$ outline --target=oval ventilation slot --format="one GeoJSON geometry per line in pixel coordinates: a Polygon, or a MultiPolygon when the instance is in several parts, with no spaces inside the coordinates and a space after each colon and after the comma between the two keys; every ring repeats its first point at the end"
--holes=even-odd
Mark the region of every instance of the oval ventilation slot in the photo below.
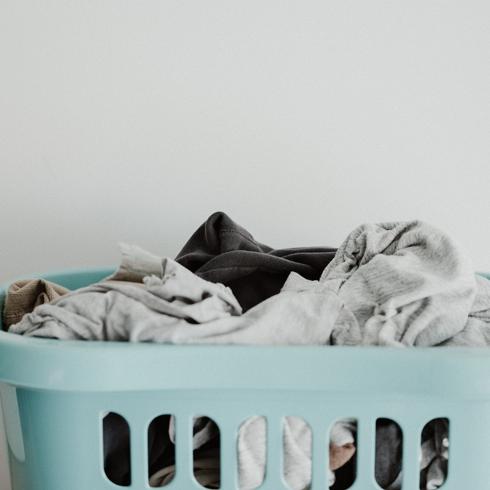
{"type": "Polygon", "coordinates": [[[175,474],[175,431],[172,430],[171,422],[171,415],[166,414],[155,417],[149,425],[147,434],[148,448],[148,478],[150,487],[164,487],[173,481],[175,474]]]}
{"type": "Polygon", "coordinates": [[[448,475],[449,455],[449,419],[445,418],[437,418],[429,421],[424,427],[421,436],[421,453],[420,476],[420,489],[434,490],[443,487],[448,475]]]}
{"type": "Polygon", "coordinates": [[[401,429],[397,422],[387,418],[379,418],[376,422],[376,444],[375,467],[375,480],[382,489],[389,489],[393,485],[399,485],[398,482],[401,478],[403,451],[403,434],[401,429]]]}
{"type": "Polygon", "coordinates": [[[351,487],[355,483],[357,472],[357,429],[358,423],[356,419],[352,418],[344,418],[336,421],[332,426],[330,430],[329,445],[329,475],[330,479],[329,484],[331,490],[345,490],[351,487]]]}
{"type": "Polygon", "coordinates": [[[130,434],[129,424],[124,417],[117,413],[113,412],[109,412],[104,415],[102,420],[103,444],[104,461],[103,462],[104,472],[108,479],[115,484],[121,486],[129,486],[131,482],[130,434]]]}

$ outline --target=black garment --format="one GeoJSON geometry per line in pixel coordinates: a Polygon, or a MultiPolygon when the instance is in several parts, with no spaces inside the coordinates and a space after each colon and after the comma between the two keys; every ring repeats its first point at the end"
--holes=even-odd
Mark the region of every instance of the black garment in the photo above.
{"type": "Polygon", "coordinates": [[[335,481],[332,487],[330,487],[330,490],[345,490],[350,488],[354,483],[356,479],[357,465],[357,455],[355,454],[346,464],[334,471],[335,477],[335,481]]]}
{"type": "Polygon", "coordinates": [[[402,468],[403,446],[403,435],[401,429],[398,424],[390,419],[381,418],[376,421],[376,446],[375,477],[379,486],[385,489],[389,487],[397,478],[402,468]]]}
{"type": "Polygon", "coordinates": [[[306,278],[312,280],[318,279],[326,266],[334,257],[336,249],[328,247],[318,247],[275,249],[256,241],[250,233],[236,223],[224,213],[218,212],[213,214],[197,229],[177,256],[176,261],[207,281],[218,282],[230,287],[244,310],[248,309],[279,292],[290,272],[294,271],[306,278]]]}

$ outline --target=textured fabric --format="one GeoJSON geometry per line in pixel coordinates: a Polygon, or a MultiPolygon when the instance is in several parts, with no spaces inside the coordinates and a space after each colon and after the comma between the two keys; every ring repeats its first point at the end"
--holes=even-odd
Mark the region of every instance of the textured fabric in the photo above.
{"type": "Polygon", "coordinates": [[[242,314],[240,305],[228,287],[204,280],[172,260],[155,256],[136,247],[123,246],[123,259],[119,271],[107,280],[66,295],[51,303],[39,306],[10,329],[13,333],[68,339],[145,341],[175,343],[312,344],[427,346],[446,344],[480,345],[487,342],[490,319],[490,288],[488,280],[475,277],[470,263],[450,239],[438,230],[424,223],[416,221],[407,223],[391,223],[376,225],[362,225],[349,235],[323,273],[319,281],[309,280],[294,272],[290,273],[280,292],[242,314]]]}
{"type": "Polygon", "coordinates": [[[394,490],[393,484],[399,476],[402,468],[402,432],[398,425],[389,419],[379,418],[376,424],[376,453],[375,476],[377,482],[381,488],[394,490]]]}
{"type": "MultiPolygon", "coordinates": [[[[100,340],[158,341],[156,333],[161,332],[163,342],[167,337],[177,342],[180,330],[179,326],[185,325],[191,328],[201,323],[211,322],[242,313],[240,306],[229,289],[222,285],[204,281],[170,259],[159,259],[160,277],[153,275],[143,277],[143,283],[127,281],[126,265],[132,260],[138,265],[145,264],[152,258],[151,254],[137,247],[123,247],[123,261],[120,270],[104,281],[70,293],[49,304],[39,306],[32,313],[25,315],[21,322],[11,327],[10,332],[37,336],[63,339],[100,340]]],[[[135,265],[135,271],[140,270],[135,265]]]]}
{"type": "MultiPolygon", "coordinates": [[[[238,433],[238,454],[239,486],[240,490],[249,490],[257,488],[264,481],[266,461],[266,419],[261,416],[254,416],[246,420],[241,426],[238,433]]],[[[302,418],[289,416],[284,419],[284,478],[292,490],[304,490],[309,487],[311,480],[311,447],[312,443],[311,430],[302,418]]],[[[216,424],[206,417],[202,417],[195,423],[193,444],[194,454],[194,471],[196,479],[206,488],[218,488],[220,483],[219,464],[219,443],[209,449],[210,442],[214,441],[220,436],[216,424]]],[[[355,453],[356,424],[351,418],[335,422],[330,434],[329,458],[330,462],[330,486],[335,483],[335,475],[333,471],[346,464],[355,453]]],[[[175,467],[172,460],[168,465],[151,476],[149,485],[158,487],[170,483],[175,473],[175,467]]],[[[171,442],[175,443],[175,433],[172,421],[169,428],[171,442]]]]}
{"type": "MultiPolygon", "coordinates": [[[[311,458],[312,436],[310,428],[301,417],[288,416],[284,421],[284,478],[291,490],[303,490],[309,487],[311,480],[311,458]]],[[[239,462],[239,486],[241,490],[247,490],[257,488],[264,479],[266,460],[266,421],[264,417],[257,416],[249,419],[241,428],[238,436],[239,462]]],[[[355,453],[356,424],[352,419],[346,419],[335,423],[330,433],[329,456],[329,486],[333,485],[335,481],[335,475],[333,471],[338,469],[349,461],[355,453]]]]}
{"type": "Polygon", "coordinates": [[[20,280],[13,283],[9,286],[5,300],[3,315],[3,327],[7,330],[10,326],[19,322],[25,314],[33,311],[36,306],[50,302],[67,293],[67,289],[51,282],[41,279],[29,279],[25,280],[20,280]]]}
{"type": "Polygon", "coordinates": [[[194,233],[177,256],[176,261],[206,280],[218,282],[230,287],[245,311],[280,291],[289,273],[293,271],[308,279],[318,279],[326,266],[334,257],[336,249],[329,247],[315,247],[274,249],[255,240],[253,236],[224,213],[218,212],[210,216],[194,233]]]}
{"type": "Polygon", "coordinates": [[[476,276],[476,295],[468,316],[464,329],[459,332],[451,338],[441,343],[444,346],[461,346],[476,347],[474,346],[484,347],[490,345],[490,280],[480,276],[476,276]]]}
{"type": "MultiPolygon", "coordinates": [[[[123,246],[123,266],[107,280],[65,295],[53,303],[40,306],[10,328],[11,332],[31,336],[55,338],[67,340],[106,340],[174,343],[253,344],[326,344],[330,342],[331,331],[338,320],[344,325],[347,321],[336,294],[325,291],[321,285],[311,283],[309,289],[303,290],[303,282],[294,285],[291,279],[285,291],[268,299],[242,315],[240,306],[228,287],[201,279],[171,259],[158,259],[140,248],[123,246]],[[143,276],[143,283],[127,282],[127,266],[132,263],[136,272],[142,263],[145,268],[148,263],[159,264],[154,271],[160,275],[143,276]]],[[[131,278],[139,277],[135,273],[131,278]]]]}
{"type": "Polygon", "coordinates": [[[421,486],[428,490],[433,490],[442,486],[446,479],[448,469],[449,447],[449,421],[445,417],[433,420],[425,426],[422,434],[421,463],[421,486]]]}
{"type": "MultiPolygon", "coordinates": [[[[477,288],[477,284],[471,263],[450,238],[436,228],[419,221],[397,223],[386,223],[371,225],[362,225],[349,234],[321,276],[320,283],[331,290],[337,292],[345,307],[356,317],[361,333],[361,343],[367,345],[414,346],[433,346],[449,340],[463,331],[473,306],[477,288]]],[[[342,328],[339,336],[333,339],[334,344],[352,343],[352,339],[342,328]]]]}

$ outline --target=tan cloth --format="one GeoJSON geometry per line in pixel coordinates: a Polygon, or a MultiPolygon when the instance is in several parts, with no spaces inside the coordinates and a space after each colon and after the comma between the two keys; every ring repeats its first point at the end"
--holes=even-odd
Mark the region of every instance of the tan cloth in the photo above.
{"type": "Polygon", "coordinates": [[[329,465],[331,470],[336,470],[340,468],[350,461],[356,450],[356,446],[352,443],[348,443],[341,446],[331,444],[329,448],[329,465]]]}
{"type": "Polygon", "coordinates": [[[11,284],[7,292],[5,300],[3,316],[3,327],[6,331],[12,325],[18,323],[26,313],[32,312],[36,306],[50,302],[69,292],[69,290],[61,286],[42,279],[27,279],[17,281],[11,284]]]}

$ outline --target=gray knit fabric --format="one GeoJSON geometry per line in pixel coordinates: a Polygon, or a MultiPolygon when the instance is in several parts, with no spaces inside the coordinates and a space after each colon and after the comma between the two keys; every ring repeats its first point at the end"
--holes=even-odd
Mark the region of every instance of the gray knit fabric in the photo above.
{"type": "MultiPolygon", "coordinates": [[[[361,331],[361,343],[367,345],[420,346],[433,346],[454,338],[463,331],[473,307],[477,289],[481,284],[476,282],[471,262],[454,242],[446,235],[432,226],[420,221],[361,225],[349,234],[320,278],[320,283],[338,294],[346,308],[355,315],[361,331]]],[[[340,336],[333,339],[334,343],[352,343],[352,337],[342,329],[340,336]]],[[[490,299],[488,295],[480,300],[488,306],[490,299]]],[[[475,336],[475,345],[480,345],[475,336]]]]}

